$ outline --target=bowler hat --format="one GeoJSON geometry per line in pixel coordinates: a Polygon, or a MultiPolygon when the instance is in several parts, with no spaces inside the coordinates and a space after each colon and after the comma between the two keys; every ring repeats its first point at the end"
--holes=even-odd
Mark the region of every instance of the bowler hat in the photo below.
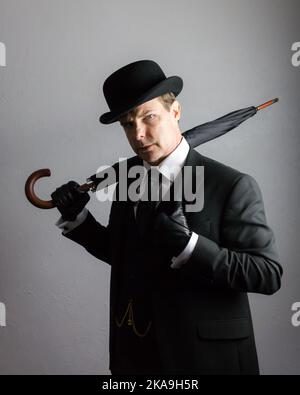
{"type": "Polygon", "coordinates": [[[104,124],[110,124],[117,121],[120,116],[124,115],[135,107],[166,93],[172,91],[176,97],[180,93],[183,87],[183,82],[181,78],[177,76],[166,77],[160,66],[155,62],[151,60],[141,60],[129,64],[116,71],[107,78],[103,85],[103,92],[110,111],[102,114],[99,120],[104,124]]]}

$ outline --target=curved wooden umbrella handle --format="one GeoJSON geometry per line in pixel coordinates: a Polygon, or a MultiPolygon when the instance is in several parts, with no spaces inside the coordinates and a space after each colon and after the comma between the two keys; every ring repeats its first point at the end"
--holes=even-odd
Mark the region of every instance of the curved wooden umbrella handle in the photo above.
{"type": "Polygon", "coordinates": [[[52,200],[42,200],[35,194],[34,187],[38,179],[51,176],[51,172],[50,169],[41,169],[32,173],[28,178],[25,185],[25,193],[28,200],[35,206],[39,208],[46,209],[50,209],[55,207],[55,206],[52,200]]]}
{"type": "MultiPolygon", "coordinates": [[[[28,200],[35,206],[42,209],[50,209],[55,207],[55,206],[52,200],[43,200],[39,198],[36,194],[34,190],[35,183],[36,183],[38,179],[51,176],[51,172],[50,169],[41,169],[32,173],[28,178],[25,184],[25,193],[28,200]]],[[[87,183],[80,186],[79,189],[82,191],[89,191],[89,190],[94,188],[94,184],[92,181],[91,183],[87,183]]]]}

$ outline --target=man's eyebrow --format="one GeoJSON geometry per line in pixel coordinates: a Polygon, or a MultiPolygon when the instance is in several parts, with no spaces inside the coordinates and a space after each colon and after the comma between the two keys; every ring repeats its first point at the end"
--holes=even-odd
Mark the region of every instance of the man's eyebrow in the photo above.
{"type": "Polygon", "coordinates": [[[123,118],[125,119],[120,120],[121,123],[128,122],[132,120],[132,118],[140,118],[150,112],[152,112],[156,110],[154,109],[149,109],[143,112],[139,115],[134,114],[134,116],[130,114],[129,114],[125,117],[123,118]]]}
{"type": "Polygon", "coordinates": [[[141,114],[143,115],[147,114],[147,113],[155,111],[155,109],[149,109],[145,111],[141,114]]]}

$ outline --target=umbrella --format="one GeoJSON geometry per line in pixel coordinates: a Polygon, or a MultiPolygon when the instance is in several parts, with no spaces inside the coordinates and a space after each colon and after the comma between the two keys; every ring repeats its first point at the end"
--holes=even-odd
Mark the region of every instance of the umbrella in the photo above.
{"type": "MultiPolygon", "coordinates": [[[[264,103],[258,107],[253,106],[238,110],[225,115],[213,121],[208,122],[195,127],[183,133],[184,136],[191,147],[193,148],[212,140],[225,134],[237,127],[242,123],[253,116],[259,111],[279,101],[279,99],[277,98],[264,103]]],[[[52,172],[48,169],[40,169],[31,174],[28,178],[25,185],[25,193],[28,200],[36,207],[44,209],[49,209],[55,207],[55,206],[52,200],[46,201],[41,199],[35,194],[34,187],[37,180],[43,177],[49,177],[52,172]]],[[[101,172],[93,175],[86,179],[87,182],[79,187],[79,190],[84,191],[90,191],[95,192],[100,183],[106,176],[109,169],[106,169],[101,172]]],[[[137,164],[139,159],[137,155],[127,160],[127,169],[128,169],[137,164]]],[[[111,167],[117,176],[114,182],[118,182],[119,167],[124,161],[116,163],[111,167]]],[[[107,183],[103,188],[109,185],[107,183]]]]}

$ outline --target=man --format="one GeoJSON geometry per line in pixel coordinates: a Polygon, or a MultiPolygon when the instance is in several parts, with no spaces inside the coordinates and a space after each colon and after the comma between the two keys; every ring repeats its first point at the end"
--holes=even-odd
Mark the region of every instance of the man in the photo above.
{"type": "MultiPolygon", "coordinates": [[[[277,254],[273,232],[267,225],[261,191],[252,177],[206,157],[191,149],[182,135],[178,124],[182,110],[176,98],[183,86],[181,78],[176,76],[167,78],[157,63],[147,60],[132,63],[116,71],[104,82],[103,91],[110,110],[99,118],[102,123],[107,124],[119,121],[133,150],[138,156],[138,164],[159,172],[160,182],[153,185],[160,191],[167,181],[173,185],[183,169],[190,166],[193,170],[192,185],[195,181],[196,167],[204,166],[204,208],[194,212],[186,210],[187,202],[183,196],[181,202],[162,201],[154,207],[152,202],[113,201],[108,226],[102,226],[85,207],[89,199],[89,194],[77,192],[78,184],[72,181],[56,190],[51,196],[62,215],[57,224],[63,231],[64,236],[80,244],[90,253],[111,266],[110,317],[110,367],[112,374],[164,373],[175,374],[259,374],[259,369],[247,292],[271,295],[281,287],[282,270],[277,254]],[[171,175],[170,168],[178,169],[171,175]]],[[[140,185],[140,193],[147,190],[147,183],[153,179],[144,177],[140,185]]]]}

